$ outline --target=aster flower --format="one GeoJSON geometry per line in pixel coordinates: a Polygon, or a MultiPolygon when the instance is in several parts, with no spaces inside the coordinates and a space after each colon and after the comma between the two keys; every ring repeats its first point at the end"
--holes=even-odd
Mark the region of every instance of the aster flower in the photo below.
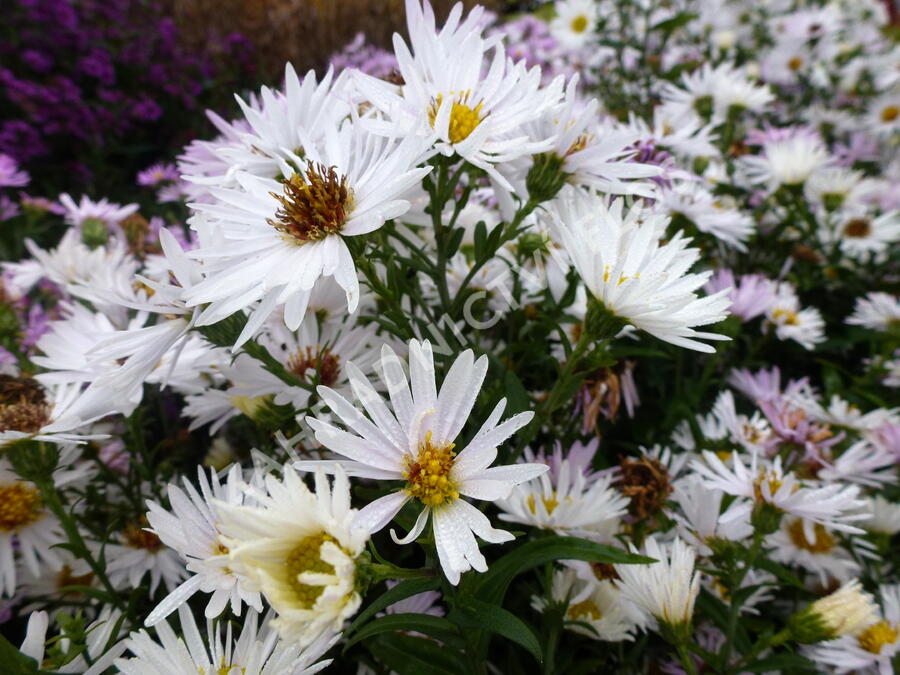
{"type": "Polygon", "coordinates": [[[654,537],[648,537],[641,553],[658,560],[646,565],[615,565],[615,570],[621,579],[616,584],[623,596],[644,612],[668,628],[678,631],[691,623],[695,602],[700,589],[700,572],[695,571],[696,551],[677,537],[669,544],[659,544],[654,537]]]}
{"type": "Polygon", "coordinates": [[[660,208],[671,216],[679,215],[691,221],[699,231],[711,235],[726,245],[740,251],[746,251],[746,242],[755,232],[755,224],[752,218],[735,208],[735,204],[726,197],[716,197],[701,184],[689,181],[683,181],[674,186],[661,192],[660,197],[660,208]]]}
{"type": "Polygon", "coordinates": [[[868,532],[891,536],[900,533],[900,504],[889,500],[879,494],[869,498],[865,511],[867,517],[858,524],[868,532]]]}
{"type": "Polygon", "coordinates": [[[699,249],[687,248],[688,241],[678,232],[664,246],[659,243],[668,221],[664,216],[648,213],[639,203],[623,215],[623,201],[616,200],[609,204],[601,197],[567,188],[549,207],[561,239],[589,292],[608,312],[664,341],[698,351],[713,352],[713,348],[697,339],[721,340],[727,337],[711,333],[695,331],[693,327],[715,323],[724,319],[729,303],[723,292],[700,299],[695,291],[705,283],[711,273],[687,274],[688,270],[699,257],[699,249]]]}
{"type": "MultiPolygon", "coordinates": [[[[488,357],[475,358],[471,349],[458,355],[437,392],[431,343],[410,340],[408,379],[395,352],[385,345],[382,350],[382,378],[390,397],[391,409],[354,365],[347,363],[351,387],[369,418],[330,388],[319,386],[318,393],[348,429],[342,429],[317,418],[306,418],[320,444],[347,459],[340,462],[350,475],[405,482],[402,488],[372,502],[360,511],[357,524],[374,533],[386,526],[407,502],[414,499],[424,506],[412,530],[400,543],[411,543],[423,532],[430,515],[440,564],[451,584],[458,584],[461,573],[471,568],[483,572],[488,568],[474,535],[494,544],[512,540],[510,533],[493,528],[485,514],[460,497],[492,501],[509,496],[516,485],[530,480],[547,471],[547,465],[525,464],[490,467],[497,455],[497,446],[532,419],[533,413],[521,413],[499,424],[507,400],[501,400],[466,448],[457,451],[455,441],[469,417],[487,371],[488,357]]],[[[297,467],[334,466],[335,461],[297,463],[297,467]]]]}
{"type": "MultiPolygon", "coordinates": [[[[766,543],[772,550],[770,554],[773,560],[789,566],[803,569],[817,576],[821,585],[826,587],[834,581],[846,582],[860,574],[860,566],[854,555],[843,546],[840,540],[832,530],[818,523],[806,523],[803,518],[790,517],[783,520],[779,529],[766,538],[766,543]]],[[[857,556],[865,550],[858,547],[857,556]]]]}
{"type": "Polygon", "coordinates": [[[775,335],[782,340],[792,339],[808,350],[814,350],[815,346],[825,340],[825,322],[819,310],[813,307],[802,308],[794,287],[789,282],[778,282],[775,287],[775,296],[766,313],[766,317],[769,323],[775,327],[775,335]]]}
{"type": "Polygon", "coordinates": [[[836,639],[845,635],[857,637],[869,626],[877,622],[878,612],[873,597],[862,589],[858,580],[854,579],[830,594],[817,600],[790,618],[788,626],[792,637],[800,643],[810,643],[836,639]]]}
{"type": "Polygon", "coordinates": [[[877,260],[883,258],[887,253],[892,245],[900,239],[900,211],[890,211],[875,217],[861,208],[847,209],[842,215],[842,218],[834,235],[842,251],[851,258],[864,261],[873,255],[877,260]]]}
{"type": "Polygon", "coordinates": [[[565,459],[559,464],[555,477],[546,472],[537,480],[517,486],[509,497],[498,501],[501,520],[520,523],[554,531],[560,535],[569,535],[608,543],[614,538],[621,517],[627,513],[628,499],[611,487],[614,477],[608,473],[589,478],[576,466],[565,459]]]}
{"type": "Polygon", "coordinates": [[[0,188],[5,187],[25,187],[30,181],[30,175],[25,171],[20,169],[15,159],[9,155],[0,153],[0,188]]]}
{"type": "Polygon", "coordinates": [[[125,641],[125,647],[133,656],[116,659],[115,666],[122,675],[157,675],[161,673],[183,674],[192,673],[213,673],[251,675],[311,675],[327,667],[331,661],[318,661],[334,642],[330,635],[323,636],[305,648],[295,642],[280,640],[268,616],[264,617],[260,626],[259,614],[251,609],[244,620],[240,634],[234,640],[232,625],[229,624],[223,636],[222,623],[207,622],[205,643],[189,609],[183,606],[179,610],[180,625],[183,636],[179,637],[166,621],[156,627],[156,641],[144,629],[134,633],[125,641]]]}
{"type": "MultiPolygon", "coordinates": [[[[46,575],[47,570],[59,570],[63,565],[62,551],[56,547],[66,541],[61,524],[43,502],[39,491],[33,483],[23,480],[13,470],[8,460],[0,458],[0,595],[8,597],[16,593],[18,581],[16,558],[19,558],[32,576],[46,575]]],[[[76,483],[86,475],[82,470],[60,468],[53,472],[53,486],[58,489],[76,483]]],[[[64,467],[75,459],[78,451],[71,446],[61,452],[60,466],[64,467]]]]}
{"type": "Polygon", "coordinates": [[[70,195],[63,193],[58,200],[66,210],[64,215],[66,222],[78,228],[82,228],[90,221],[96,221],[104,225],[110,232],[114,232],[113,228],[138,210],[138,204],[133,204],[122,205],[110,202],[105,198],[95,201],[84,195],[77,204],[70,195]]]}
{"type": "Polygon", "coordinates": [[[728,296],[731,301],[730,313],[745,322],[749,321],[766,313],[775,299],[775,284],[761,275],[755,274],[749,274],[743,275],[736,279],[732,271],[724,268],[716,271],[704,287],[707,292],[713,294],[723,290],[728,290],[728,296]]]}
{"type": "Polygon", "coordinates": [[[691,474],[676,482],[671,499],[678,504],[679,511],[672,514],[676,522],[679,535],[688,543],[696,547],[701,555],[709,556],[713,553],[708,542],[717,539],[740,541],[752,535],[753,529],[750,523],[750,509],[738,502],[734,503],[723,513],[721,508],[724,495],[722,491],[708,488],[703,484],[701,476],[691,474]]]}
{"type": "Polygon", "coordinates": [[[214,500],[213,505],[221,520],[218,526],[221,540],[229,550],[229,555],[238,562],[278,615],[272,622],[286,641],[305,647],[324,634],[338,632],[345,620],[356,612],[361,602],[357,581],[357,561],[368,540],[368,532],[354,525],[357,512],[350,507],[349,483],[343,471],[338,467],[332,487],[323,472],[316,473],[315,492],[311,492],[291,466],[285,466],[283,480],[269,473],[265,478],[265,493],[254,494],[257,505],[236,505],[214,500]]]}
{"type": "Polygon", "coordinates": [[[622,593],[610,580],[582,579],[574,569],[567,568],[554,571],[549,598],[534,596],[531,602],[533,608],[539,612],[544,612],[551,603],[566,605],[565,620],[565,628],[575,633],[597,640],[607,642],[634,641],[634,633],[643,623],[641,615],[624,601],[622,593]]]}
{"type": "Polygon", "coordinates": [[[751,182],[759,184],[766,184],[772,190],[784,185],[788,186],[801,185],[817,170],[827,165],[830,161],[828,151],[817,136],[804,133],[796,133],[784,139],[769,141],[763,144],[761,156],[743,156],[739,161],[751,182]]]}
{"type": "Polygon", "coordinates": [[[575,49],[586,46],[596,35],[595,28],[598,16],[598,7],[593,0],[557,0],[554,5],[556,15],[550,23],[550,32],[557,41],[566,48],[575,49]]]}
{"type": "Polygon", "coordinates": [[[692,467],[703,479],[706,486],[711,489],[718,489],[728,494],[751,500],[758,505],[765,503],[782,512],[807,519],[806,532],[813,539],[813,524],[817,523],[841,532],[858,533],[863,531],[850,523],[865,518],[859,511],[866,503],[858,499],[859,488],[853,485],[827,484],[820,486],[807,484],[801,481],[792,473],[783,472],[780,456],[768,462],[753,454],[750,466],[745,465],[737,453],[732,453],[730,470],[714,452],[703,451],[703,462],[696,460],[692,462],[692,467]]]}
{"type": "Polygon", "coordinates": [[[857,298],[853,314],[845,320],[847,324],[862,326],[871,330],[886,332],[896,326],[900,326],[900,297],[882,292],[869,292],[866,296],[857,298]]]}
{"type": "Polygon", "coordinates": [[[881,675],[891,675],[894,671],[893,660],[900,650],[900,585],[886,585],[879,588],[883,610],[876,620],[856,635],[845,635],[807,649],[805,655],[814,661],[832,667],[835,673],[868,672],[877,672],[881,675]]]}
{"type": "Polygon", "coordinates": [[[144,625],[153,626],[185,603],[198,591],[211,594],[205,612],[207,618],[214,618],[220,615],[229,604],[233,613],[240,616],[243,603],[261,613],[262,607],[258,592],[247,590],[248,580],[238,561],[232,560],[226,546],[222,543],[217,523],[218,518],[211,504],[213,498],[231,505],[243,505],[245,496],[241,489],[242,477],[239,465],[233,465],[229,471],[224,485],[213,471],[210,476],[198,466],[199,491],[188,481],[184,479],[184,490],[170,483],[167,490],[172,512],[149,500],[147,518],[152,531],[164,545],[175,550],[185,562],[191,576],[167,596],[145,619],[144,625]]]}
{"type": "Polygon", "coordinates": [[[161,582],[167,591],[171,592],[189,575],[178,553],[164,545],[158,536],[148,528],[143,526],[147,523],[143,518],[139,521],[130,523],[112,537],[111,542],[104,547],[109,560],[106,569],[111,583],[116,587],[122,589],[135,589],[140,587],[146,574],[150,576],[149,595],[154,595],[161,582]]]}
{"type": "Polygon", "coordinates": [[[498,38],[482,38],[479,20],[483,10],[478,6],[461,22],[462,3],[456,3],[441,31],[436,30],[434,13],[428,1],[406,0],[405,4],[410,47],[397,35],[394,40],[399,72],[404,82],[398,95],[391,84],[360,74],[355,75],[361,93],[390,118],[389,122],[370,124],[371,128],[394,134],[397,129],[406,129],[434,143],[437,150],[447,156],[458,154],[471,164],[485,170],[501,189],[511,191],[512,187],[495,165],[549,149],[552,138],[529,138],[521,126],[536,119],[558,101],[562,87],[562,77],[542,89],[540,67],[528,69],[523,61],[515,64],[506,57],[498,38]],[[493,47],[493,56],[486,55],[493,47]]]}
{"type": "Polygon", "coordinates": [[[333,276],[346,293],[349,312],[355,311],[359,300],[359,283],[353,261],[343,237],[365,235],[381,227],[386,221],[405,214],[410,203],[400,197],[426,174],[430,168],[413,168],[421,157],[422,143],[411,135],[399,142],[365,133],[357,122],[329,132],[323,145],[304,147],[304,158],[293,156],[294,171],[282,182],[241,172],[234,176],[240,187],[209,189],[217,201],[211,204],[197,204],[193,207],[211,216],[209,237],[188,255],[203,262],[205,278],[186,293],[188,306],[209,303],[197,319],[197,325],[211,325],[243,309],[252,309],[249,320],[234,346],[238,347],[253,335],[276,307],[283,306],[286,327],[296,331],[304,317],[312,288],[321,277],[333,276]]]}

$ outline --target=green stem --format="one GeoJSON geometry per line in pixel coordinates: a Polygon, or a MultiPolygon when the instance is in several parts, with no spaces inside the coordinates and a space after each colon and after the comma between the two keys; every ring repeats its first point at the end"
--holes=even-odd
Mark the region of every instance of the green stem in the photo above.
{"type": "Polygon", "coordinates": [[[40,479],[34,482],[45,504],[59,520],[69,542],[73,555],[85,561],[91,569],[109,595],[109,601],[119,607],[124,608],[120,595],[111,583],[103,566],[94,558],[79,531],[77,525],[62,503],[51,479],[40,479]]]}
{"type": "Polygon", "coordinates": [[[683,642],[676,643],[676,650],[680,661],[685,671],[689,675],[697,675],[697,670],[686,646],[683,642]]]}

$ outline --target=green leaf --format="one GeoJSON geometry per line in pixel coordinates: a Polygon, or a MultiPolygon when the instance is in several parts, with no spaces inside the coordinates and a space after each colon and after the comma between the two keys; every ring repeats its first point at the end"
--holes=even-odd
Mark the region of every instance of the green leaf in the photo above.
{"type": "Polygon", "coordinates": [[[651,27],[650,31],[660,31],[664,33],[670,33],[687,24],[699,15],[689,12],[681,12],[672,17],[660,22],[651,27]]]}
{"type": "MultiPolygon", "coordinates": [[[[465,233],[465,228],[457,227],[452,232],[446,243],[447,248],[446,255],[449,258],[453,256],[459,249],[465,233]]],[[[423,271],[429,271],[423,268],[423,271]]]]}
{"type": "Polygon", "coordinates": [[[511,582],[517,575],[539,566],[562,559],[573,559],[594,562],[630,564],[644,564],[656,561],[651,558],[627,553],[623,550],[577,538],[552,536],[528,542],[491,564],[489,571],[483,575],[473,576],[467,585],[472,589],[472,594],[489,603],[500,604],[511,582]]]}
{"type": "Polygon", "coordinates": [[[420,593],[438,589],[441,582],[436,578],[419,578],[402,581],[379,596],[355,618],[345,632],[346,636],[350,634],[367,621],[378,612],[399,601],[420,593]]]}
{"type": "Polygon", "coordinates": [[[383,635],[367,644],[369,651],[392,671],[402,675],[466,675],[470,672],[466,665],[466,660],[462,653],[429,639],[399,634],[383,635]]]}
{"type": "Polygon", "coordinates": [[[815,671],[815,665],[812,661],[798,654],[788,653],[780,653],[771,655],[741,667],[741,671],[755,673],[780,672],[797,672],[796,668],[808,671],[815,671]]]}
{"type": "Polygon", "coordinates": [[[798,577],[785,566],[766,557],[760,557],[754,562],[754,566],[770,573],[777,577],[781,581],[797,588],[804,589],[805,585],[798,577]]]}
{"type": "Polygon", "coordinates": [[[495,633],[516,643],[528,650],[540,664],[544,661],[541,646],[533,631],[529,626],[507,610],[499,606],[483,602],[475,598],[468,598],[461,611],[450,617],[462,626],[480,629],[495,633]]]}
{"type": "Polygon", "coordinates": [[[4,675],[32,675],[39,672],[36,662],[31,658],[23,654],[12,644],[4,637],[0,634],[0,662],[4,675]]]}
{"type": "Polygon", "coordinates": [[[413,613],[387,614],[375,619],[358,630],[355,635],[348,640],[344,649],[360,641],[383,633],[401,631],[416,632],[428,635],[445,642],[455,642],[459,638],[456,626],[447,619],[430,615],[413,613]]]}
{"type": "Polygon", "coordinates": [[[482,220],[476,224],[473,236],[474,250],[476,260],[481,260],[488,256],[487,247],[487,230],[485,222],[482,220]]]}

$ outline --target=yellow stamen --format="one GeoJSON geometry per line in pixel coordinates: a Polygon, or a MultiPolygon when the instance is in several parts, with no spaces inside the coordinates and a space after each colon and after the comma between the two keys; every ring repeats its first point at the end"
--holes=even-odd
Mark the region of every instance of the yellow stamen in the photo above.
{"type": "Polygon", "coordinates": [[[421,443],[415,457],[409,455],[405,457],[406,469],[403,474],[407,481],[406,492],[427,506],[438,506],[455,499],[459,497],[457,485],[450,475],[454,460],[453,443],[445,443],[433,444],[432,435],[429,431],[425,441],[421,443]]]}

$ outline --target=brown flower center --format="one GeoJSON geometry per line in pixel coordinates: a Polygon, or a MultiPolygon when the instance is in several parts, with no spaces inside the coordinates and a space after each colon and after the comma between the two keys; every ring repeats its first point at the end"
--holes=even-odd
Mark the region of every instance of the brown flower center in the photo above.
{"type": "Polygon", "coordinates": [[[307,371],[311,369],[317,372],[321,384],[331,387],[338,381],[341,370],[339,358],[326,348],[308,346],[299,350],[288,358],[287,366],[289,370],[303,380],[307,379],[307,371]]]}
{"type": "Polygon", "coordinates": [[[308,161],[305,173],[295,173],[283,182],[283,196],[273,192],[269,193],[282,205],[275,213],[275,219],[267,219],[268,223],[285,235],[291,241],[299,245],[321,240],[330,235],[337,234],[342,230],[353,207],[353,194],[346,177],[338,174],[334,168],[308,161]]]}
{"type": "Polygon", "coordinates": [[[142,549],[155,552],[163,548],[163,544],[157,535],[144,529],[139,525],[128,525],[123,531],[123,537],[127,545],[133,548],[142,549]]]}
{"type": "Polygon", "coordinates": [[[620,476],[615,484],[624,495],[630,498],[629,513],[637,518],[644,519],[657,512],[664,504],[673,489],[670,482],[667,469],[657,459],[645,456],[637,460],[625,458],[620,462],[620,476]]]}
{"type": "Polygon", "coordinates": [[[50,409],[43,389],[39,383],[28,377],[15,377],[8,375],[0,375],[0,431],[17,431],[25,433],[36,433],[50,421],[50,409]]]}
{"type": "Polygon", "coordinates": [[[844,232],[845,236],[853,238],[863,238],[869,236],[872,230],[870,220],[863,218],[856,218],[847,222],[847,223],[844,227],[844,232]]]}
{"type": "Polygon", "coordinates": [[[587,28],[589,23],[587,17],[584,15],[580,15],[573,19],[570,25],[573,32],[578,33],[584,32],[587,28]]]}
{"type": "Polygon", "coordinates": [[[38,490],[22,482],[16,482],[0,486],[0,531],[9,532],[14,532],[41,519],[44,514],[40,497],[38,490]]]}

